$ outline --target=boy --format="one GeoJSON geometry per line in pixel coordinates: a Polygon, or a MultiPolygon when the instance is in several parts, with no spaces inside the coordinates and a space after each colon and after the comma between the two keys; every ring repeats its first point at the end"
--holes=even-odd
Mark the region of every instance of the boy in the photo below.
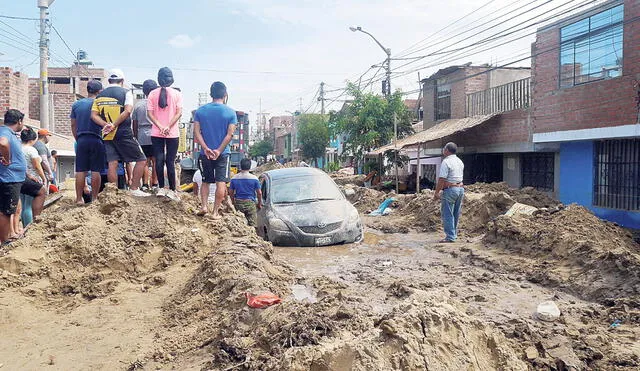
{"type": "Polygon", "coordinates": [[[247,220],[249,226],[257,227],[257,209],[262,209],[262,194],[260,184],[258,178],[248,172],[251,168],[251,159],[242,159],[240,165],[241,172],[235,175],[230,182],[230,196],[236,209],[244,214],[247,220]]]}

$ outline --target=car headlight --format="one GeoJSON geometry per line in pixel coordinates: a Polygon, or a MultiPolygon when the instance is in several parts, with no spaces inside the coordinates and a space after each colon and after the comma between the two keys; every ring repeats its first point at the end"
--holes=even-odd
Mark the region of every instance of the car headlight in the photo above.
{"type": "Polygon", "coordinates": [[[354,208],[350,214],[349,217],[349,221],[353,223],[355,223],[359,221],[360,220],[360,216],[358,210],[354,208]]]}
{"type": "Polygon", "coordinates": [[[282,231],[289,231],[289,228],[286,223],[282,220],[274,217],[269,219],[269,225],[271,229],[282,231]]]}

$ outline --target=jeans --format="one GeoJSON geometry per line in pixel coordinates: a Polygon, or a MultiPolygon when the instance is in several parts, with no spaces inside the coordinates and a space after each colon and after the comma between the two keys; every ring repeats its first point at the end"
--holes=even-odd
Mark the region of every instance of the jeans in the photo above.
{"type": "Polygon", "coordinates": [[[179,142],[179,138],[171,138],[151,137],[154,155],[156,163],[156,170],[159,188],[164,188],[165,184],[164,169],[166,163],[168,181],[169,183],[169,188],[174,191],[176,190],[176,184],[175,163],[179,142]],[[165,145],[166,147],[166,153],[165,150],[165,145]]]}
{"type": "Polygon", "coordinates": [[[21,219],[22,221],[23,227],[26,227],[33,222],[33,217],[32,202],[34,197],[24,194],[20,194],[20,198],[22,203],[21,219]]]}
{"type": "Polygon", "coordinates": [[[446,240],[451,241],[455,241],[457,237],[458,222],[464,196],[464,188],[460,187],[454,187],[443,190],[441,200],[441,214],[446,240]]]}

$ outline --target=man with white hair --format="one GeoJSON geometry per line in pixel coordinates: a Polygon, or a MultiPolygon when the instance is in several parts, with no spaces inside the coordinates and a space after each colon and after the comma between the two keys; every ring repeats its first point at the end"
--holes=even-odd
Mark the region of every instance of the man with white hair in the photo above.
{"type": "Polygon", "coordinates": [[[454,243],[457,237],[458,222],[464,196],[463,180],[464,164],[456,155],[457,149],[457,145],[452,142],[448,142],[444,147],[442,151],[444,156],[440,167],[439,178],[436,187],[433,199],[436,200],[441,197],[441,215],[445,236],[441,243],[454,243]],[[439,195],[442,191],[442,196],[439,195]]]}
{"type": "Polygon", "coordinates": [[[131,91],[124,88],[124,73],[119,69],[112,69],[108,75],[109,86],[101,92],[93,102],[91,118],[95,123],[102,127],[102,131],[108,165],[108,182],[117,184],[117,172],[118,162],[129,163],[135,163],[131,188],[131,194],[135,196],[150,196],[139,189],[141,180],[146,164],[146,157],[132,131],[131,116],[133,109],[133,96],[131,91]]]}

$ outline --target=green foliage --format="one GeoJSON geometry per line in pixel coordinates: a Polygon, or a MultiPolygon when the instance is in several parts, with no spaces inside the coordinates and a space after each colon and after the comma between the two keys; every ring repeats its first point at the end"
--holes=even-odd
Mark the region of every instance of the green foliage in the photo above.
{"type": "Polygon", "coordinates": [[[304,157],[310,159],[316,159],[324,156],[327,147],[329,143],[329,129],[326,115],[314,114],[304,114],[299,117],[298,133],[298,137],[304,157]]]}
{"type": "Polygon", "coordinates": [[[353,97],[353,101],[340,112],[332,113],[330,120],[331,135],[347,134],[348,139],[345,145],[346,151],[354,156],[360,162],[366,153],[374,149],[390,143],[394,135],[394,128],[393,119],[395,114],[398,130],[398,138],[402,138],[413,133],[413,129],[411,125],[411,113],[406,109],[400,92],[394,93],[388,100],[375,94],[362,92],[353,84],[349,84],[348,88],[349,94],[353,97]]]}
{"type": "Polygon", "coordinates": [[[341,167],[339,162],[329,162],[327,166],[327,171],[331,172],[335,172],[339,170],[340,170],[341,167]]]}
{"type": "Polygon", "coordinates": [[[249,154],[252,158],[261,157],[265,157],[272,152],[273,152],[273,145],[271,141],[266,139],[256,143],[252,146],[249,149],[249,154]]]}

